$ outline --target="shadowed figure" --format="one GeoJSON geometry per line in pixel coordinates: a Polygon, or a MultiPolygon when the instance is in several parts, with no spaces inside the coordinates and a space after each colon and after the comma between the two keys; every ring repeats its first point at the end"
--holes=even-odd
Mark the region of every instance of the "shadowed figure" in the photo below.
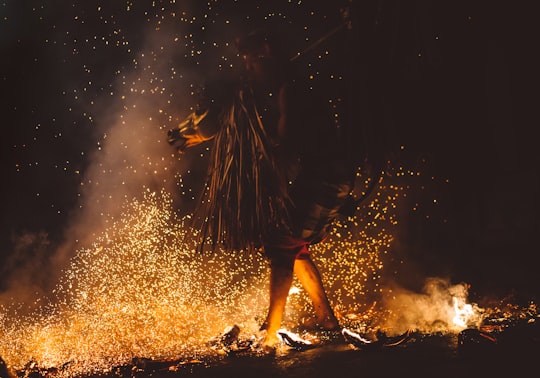
{"type": "Polygon", "coordinates": [[[207,239],[214,246],[220,244],[229,251],[247,250],[262,251],[270,263],[269,303],[268,314],[260,330],[266,330],[263,345],[272,349],[278,342],[277,330],[281,328],[283,315],[294,274],[298,277],[313,304],[315,315],[311,326],[326,330],[338,330],[339,326],[326,294],[320,274],[310,255],[309,246],[324,240],[331,224],[350,195],[354,177],[353,164],[349,161],[344,141],[340,137],[339,128],[334,121],[327,102],[322,101],[304,81],[294,75],[288,58],[273,34],[257,31],[235,41],[243,64],[243,72],[238,79],[207,84],[197,110],[175,129],[169,132],[169,141],[182,155],[188,148],[207,141],[213,142],[206,187],[196,226],[201,228],[201,247],[207,239]]]}

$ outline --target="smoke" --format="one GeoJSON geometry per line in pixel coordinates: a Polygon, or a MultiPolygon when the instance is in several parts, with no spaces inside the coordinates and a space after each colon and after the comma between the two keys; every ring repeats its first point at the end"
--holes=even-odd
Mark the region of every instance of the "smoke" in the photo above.
{"type": "MultiPolygon", "coordinates": [[[[190,19],[189,14],[196,13],[190,1],[177,5],[169,4],[169,14],[137,31],[142,35],[140,47],[129,63],[130,68],[118,74],[111,93],[101,97],[99,106],[94,104],[92,109],[100,135],[97,148],[90,158],[90,163],[81,186],[81,209],[74,214],[74,222],[67,232],[70,238],[84,245],[94,240],[95,236],[117,219],[123,210],[122,204],[141,198],[144,192],[164,189],[176,198],[179,208],[193,206],[196,190],[206,172],[206,149],[203,145],[180,159],[173,147],[169,146],[166,140],[168,130],[177,126],[196,106],[198,88],[212,75],[216,75],[214,55],[226,56],[232,46],[222,43],[211,55],[200,50],[206,41],[186,43],[186,37],[195,26],[178,22],[178,14],[186,15],[179,20],[190,19]],[[195,54],[204,55],[194,60],[195,54]],[[204,64],[200,64],[201,60],[209,60],[204,64]]],[[[165,14],[166,7],[160,10],[165,14]]]]}
{"type": "MultiPolygon", "coordinates": [[[[68,224],[63,233],[63,241],[51,243],[45,231],[14,236],[14,249],[2,268],[4,287],[3,297],[30,302],[53,288],[77,250],[91,244],[95,238],[115,221],[130,202],[141,197],[146,190],[179,192],[178,178],[191,169],[189,176],[197,176],[192,173],[204,170],[202,164],[193,168],[193,159],[178,160],[174,150],[166,143],[167,130],[173,127],[190,112],[193,100],[194,83],[202,81],[200,75],[179,57],[189,55],[188,47],[177,37],[185,33],[174,19],[161,22],[159,29],[151,22],[141,23],[142,15],[136,15],[140,24],[136,35],[123,36],[125,40],[134,42],[123,55],[121,44],[111,50],[110,44],[97,48],[89,44],[77,47],[84,70],[81,75],[89,74],[87,84],[83,78],[65,85],[81,85],[76,91],[84,103],[76,105],[93,121],[92,135],[77,135],[74,144],[83,144],[95,139],[95,145],[86,156],[86,167],[82,173],[76,207],[69,210],[68,224]],[[109,69],[91,70],[92,64],[97,61],[109,69]],[[111,67],[118,67],[113,76],[111,67]]],[[[115,31],[132,28],[136,24],[129,12],[125,15],[117,14],[117,19],[127,23],[116,27],[115,31]]],[[[86,27],[70,31],[66,34],[78,40],[85,40],[86,27]]],[[[95,20],[96,35],[108,33],[109,24],[95,20]]],[[[96,17],[104,18],[98,11],[96,17]]],[[[73,59],[73,65],[80,61],[73,59]]]]}
{"type": "Polygon", "coordinates": [[[18,301],[31,303],[36,295],[42,296],[46,290],[51,288],[49,272],[51,270],[49,258],[49,254],[51,245],[47,233],[43,232],[34,233],[30,232],[24,232],[12,236],[14,240],[14,246],[13,251],[3,262],[0,272],[5,283],[4,291],[0,293],[0,303],[11,303],[15,297],[18,301]]]}
{"type": "MultiPolygon", "coordinates": [[[[46,264],[40,264],[38,276],[25,264],[11,264],[9,277],[17,277],[17,282],[8,282],[10,288],[17,286],[19,294],[23,291],[34,292],[33,286],[52,287],[78,249],[87,247],[104,230],[120,217],[125,205],[138,198],[147,190],[157,191],[163,188],[174,195],[179,208],[192,207],[206,169],[205,157],[208,152],[202,147],[179,160],[166,141],[167,130],[176,126],[193,108],[197,86],[229,70],[235,70],[233,39],[243,31],[259,25],[251,25],[236,11],[211,12],[198,2],[193,0],[165,4],[153,2],[143,5],[81,3],[64,12],[48,8],[43,22],[55,23],[44,49],[52,62],[67,62],[62,66],[54,65],[54,71],[48,73],[56,78],[64,92],[73,94],[73,104],[66,95],[66,106],[72,114],[79,110],[90,121],[92,129],[83,134],[70,130],[73,145],[91,145],[90,151],[85,151],[85,167],[82,171],[76,207],[68,210],[68,224],[63,233],[63,240],[47,245],[46,264]]],[[[253,6],[261,18],[263,10],[253,6]]],[[[258,22],[253,12],[253,24],[258,22]]]]}
{"type": "Polygon", "coordinates": [[[468,297],[469,285],[465,283],[452,284],[448,278],[431,277],[426,279],[421,292],[414,292],[393,284],[387,288],[387,295],[382,296],[382,306],[390,313],[383,327],[399,333],[408,330],[417,330],[424,333],[459,331],[469,325],[480,323],[482,310],[475,304],[467,303],[468,297]],[[462,317],[456,313],[464,309],[466,307],[471,309],[462,317]]]}

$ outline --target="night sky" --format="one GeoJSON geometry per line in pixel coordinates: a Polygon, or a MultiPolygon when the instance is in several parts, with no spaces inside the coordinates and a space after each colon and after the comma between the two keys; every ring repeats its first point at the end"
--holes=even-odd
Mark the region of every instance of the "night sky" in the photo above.
{"type": "MultiPolygon", "coordinates": [[[[198,84],[213,77],[234,72],[237,58],[231,42],[235,36],[262,25],[278,24],[288,39],[290,51],[301,51],[324,38],[296,62],[299,71],[314,77],[314,85],[336,101],[344,123],[359,123],[373,137],[380,152],[431,176],[424,190],[412,196],[418,203],[416,211],[404,212],[396,259],[408,261],[404,270],[429,275],[449,275],[453,280],[469,282],[478,291],[502,290],[538,294],[537,268],[532,262],[538,251],[540,173],[534,130],[538,123],[532,76],[535,70],[532,11],[514,1],[194,1],[4,0],[0,5],[0,92],[2,96],[2,204],[0,232],[0,291],[22,269],[55,267],[59,246],[74,244],[85,233],[70,227],[80,217],[98,219],[87,214],[115,213],[111,206],[127,194],[174,181],[174,168],[180,169],[166,142],[166,132],[188,113],[198,84]],[[350,27],[328,34],[344,22],[341,8],[350,7],[350,27]],[[142,151],[124,155],[116,153],[119,149],[142,151]],[[122,175],[121,184],[113,182],[122,175]],[[115,177],[107,181],[97,177],[115,177]]],[[[34,285],[48,285],[46,277],[36,273],[34,285]]],[[[415,280],[404,273],[403,284],[416,286],[415,280]]]]}

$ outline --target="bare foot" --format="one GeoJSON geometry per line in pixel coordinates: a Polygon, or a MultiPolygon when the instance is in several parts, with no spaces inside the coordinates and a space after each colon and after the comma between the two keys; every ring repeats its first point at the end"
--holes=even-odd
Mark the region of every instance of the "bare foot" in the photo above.
{"type": "Polygon", "coordinates": [[[273,335],[266,333],[261,342],[261,346],[263,354],[273,354],[275,353],[280,342],[279,338],[278,338],[276,333],[273,335]]]}
{"type": "Polygon", "coordinates": [[[280,340],[277,335],[276,333],[270,334],[272,333],[267,333],[263,339],[262,343],[264,346],[277,347],[277,346],[280,342],[280,340]]]}

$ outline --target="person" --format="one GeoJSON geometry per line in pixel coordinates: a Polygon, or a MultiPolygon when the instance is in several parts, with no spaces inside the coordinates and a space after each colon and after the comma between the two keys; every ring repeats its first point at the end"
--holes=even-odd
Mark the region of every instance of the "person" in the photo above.
{"type": "Polygon", "coordinates": [[[220,244],[228,250],[262,250],[269,262],[270,272],[268,313],[260,330],[266,330],[262,346],[272,349],[280,343],[277,332],[281,327],[283,316],[294,275],[298,278],[313,304],[314,313],[313,326],[323,330],[339,330],[340,326],[325,291],[321,275],[310,254],[309,246],[321,242],[328,234],[331,225],[351,192],[354,178],[353,168],[348,161],[339,132],[328,107],[309,87],[306,82],[295,76],[288,57],[272,33],[258,31],[236,40],[237,51],[243,62],[243,71],[239,80],[225,81],[207,85],[198,108],[176,128],[169,131],[169,143],[176,146],[181,154],[191,147],[207,141],[213,141],[205,195],[200,223],[202,240],[210,239],[213,246],[220,244]]]}

